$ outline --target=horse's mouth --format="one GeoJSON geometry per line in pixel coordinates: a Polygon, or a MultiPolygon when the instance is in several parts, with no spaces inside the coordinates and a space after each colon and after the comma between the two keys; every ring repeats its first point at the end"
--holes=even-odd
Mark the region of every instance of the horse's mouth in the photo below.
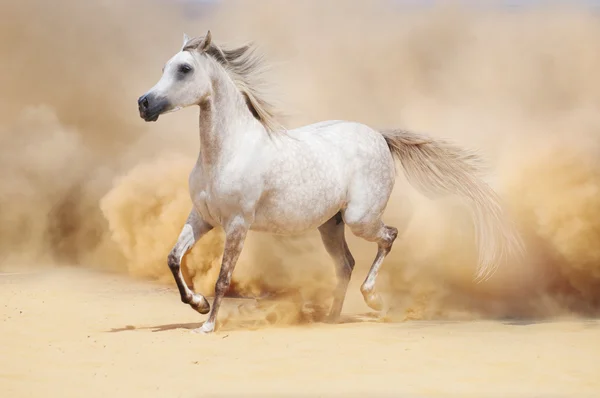
{"type": "Polygon", "coordinates": [[[145,120],[143,121],[150,122],[155,122],[158,120],[159,116],[159,115],[157,112],[156,114],[148,115],[144,115],[140,116],[145,120]]]}
{"type": "Polygon", "coordinates": [[[162,112],[158,109],[150,109],[152,110],[144,109],[139,109],[139,115],[144,121],[149,122],[153,122],[157,121],[161,113],[162,112]]]}

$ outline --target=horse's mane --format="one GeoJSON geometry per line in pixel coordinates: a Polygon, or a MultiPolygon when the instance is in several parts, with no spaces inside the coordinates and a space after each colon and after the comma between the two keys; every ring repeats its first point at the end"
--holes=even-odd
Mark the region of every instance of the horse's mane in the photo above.
{"type": "MultiPolygon", "coordinates": [[[[276,120],[280,114],[273,104],[265,99],[265,94],[261,92],[258,88],[262,82],[260,76],[263,71],[264,64],[262,56],[256,52],[256,48],[251,44],[247,44],[240,47],[229,49],[222,48],[211,42],[204,53],[221,65],[231,78],[243,96],[250,111],[253,115],[265,128],[270,134],[283,129],[282,125],[276,120]]],[[[205,37],[197,37],[188,40],[182,48],[183,51],[196,49],[205,37]]]]}

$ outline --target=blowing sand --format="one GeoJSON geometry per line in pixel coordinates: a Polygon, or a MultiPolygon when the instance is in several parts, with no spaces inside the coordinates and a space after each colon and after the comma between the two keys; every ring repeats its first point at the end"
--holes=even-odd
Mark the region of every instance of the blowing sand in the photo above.
{"type": "MultiPolygon", "coordinates": [[[[410,321],[402,323],[385,323],[377,321],[366,312],[347,312],[341,325],[309,324],[292,327],[269,326],[263,317],[247,315],[243,324],[232,321],[215,334],[199,336],[189,330],[201,326],[201,316],[179,302],[176,289],[83,270],[61,269],[50,272],[16,275],[0,274],[0,318],[2,334],[0,369],[0,389],[3,397],[183,397],[335,397],[596,397],[600,388],[597,365],[600,354],[600,322],[577,319],[535,323],[520,321],[474,321],[466,322],[410,321]]],[[[253,304],[251,300],[225,299],[224,312],[237,312],[237,306],[253,304]]]]}
{"type": "MultiPolygon", "coordinates": [[[[193,13],[182,1],[19,1],[0,4],[0,262],[1,341],[0,397],[40,396],[227,396],[381,395],[404,392],[408,396],[600,396],[597,373],[600,342],[596,320],[600,312],[600,18],[582,6],[535,6],[517,10],[449,6],[404,9],[387,1],[225,1],[193,13]],[[218,318],[223,326],[213,337],[189,334],[204,318],[180,304],[165,260],[191,207],[186,179],[198,153],[197,108],[163,116],[157,124],[144,123],[137,114],[136,99],[158,80],[163,63],[180,48],[183,34],[201,36],[210,28],[215,42],[233,45],[256,41],[272,68],[266,78],[291,127],[327,119],[350,119],[381,128],[405,128],[448,139],[480,152],[490,164],[489,183],[501,196],[527,242],[526,259],[501,268],[487,283],[473,283],[476,257],[472,223],[464,207],[452,198],[430,201],[417,194],[400,174],[383,220],[402,231],[381,271],[377,286],[390,308],[383,318],[368,312],[357,290],[377,251],[373,245],[350,236],[348,241],[357,263],[340,326],[317,322],[331,300],[335,272],[316,231],[289,239],[251,233],[233,275],[232,294],[271,298],[271,302],[228,299],[218,318]]],[[[184,260],[185,278],[195,290],[212,297],[223,243],[222,233],[216,229],[200,241],[184,260]]]]}

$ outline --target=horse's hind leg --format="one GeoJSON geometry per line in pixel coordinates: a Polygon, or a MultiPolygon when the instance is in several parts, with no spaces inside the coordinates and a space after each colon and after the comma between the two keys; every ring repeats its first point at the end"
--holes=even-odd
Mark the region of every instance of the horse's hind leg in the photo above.
{"type": "Polygon", "coordinates": [[[380,296],[375,290],[375,283],[380,268],[385,258],[389,253],[398,234],[398,230],[394,227],[388,226],[383,223],[380,218],[381,214],[376,212],[374,213],[372,209],[363,212],[349,206],[344,214],[347,224],[355,235],[364,239],[378,244],[378,251],[375,259],[366,278],[361,287],[361,292],[367,305],[376,311],[380,311],[383,307],[383,302],[380,296]]]}
{"type": "Polygon", "coordinates": [[[380,231],[377,236],[378,252],[366,278],[361,287],[361,292],[363,295],[365,301],[373,310],[380,311],[383,307],[383,303],[381,297],[375,290],[375,283],[380,268],[386,256],[388,255],[397,236],[398,230],[394,227],[387,226],[381,223],[380,231]]]}
{"type": "Polygon", "coordinates": [[[350,252],[345,239],[344,230],[344,223],[340,212],[318,228],[325,247],[335,264],[337,277],[338,280],[331,309],[328,318],[329,322],[335,322],[339,318],[342,308],[347,289],[355,263],[355,261],[350,252]]]}
{"type": "Polygon", "coordinates": [[[176,243],[168,256],[168,265],[173,275],[179,291],[182,302],[188,304],[194,309],[200,313],[205,314],[209,312],[210,306],[205,297],[190,290],[184,281],[180,266],[182,258],[202,236],[214,228],[204,221],[193,208],[192,209],[180,234],[176,243]]]}

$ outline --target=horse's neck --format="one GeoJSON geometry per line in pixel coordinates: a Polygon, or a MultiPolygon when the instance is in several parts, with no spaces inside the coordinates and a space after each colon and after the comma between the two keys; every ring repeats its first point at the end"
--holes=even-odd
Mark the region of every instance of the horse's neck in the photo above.
{"type": "Polygon", "coordinates": [[[242,95],[230,79],[222,71],[216,70],[212,80],[212,94],[200,104],[200,155],[199,159],[205,168],[213,168],[224,162],[228,161],[230,157],[234,156],[236,149],[241,147],[240,143],[252,138],[252,134],[261,134],[265,132],[263,126],[254,119],[247,106],[242,95]]]}

